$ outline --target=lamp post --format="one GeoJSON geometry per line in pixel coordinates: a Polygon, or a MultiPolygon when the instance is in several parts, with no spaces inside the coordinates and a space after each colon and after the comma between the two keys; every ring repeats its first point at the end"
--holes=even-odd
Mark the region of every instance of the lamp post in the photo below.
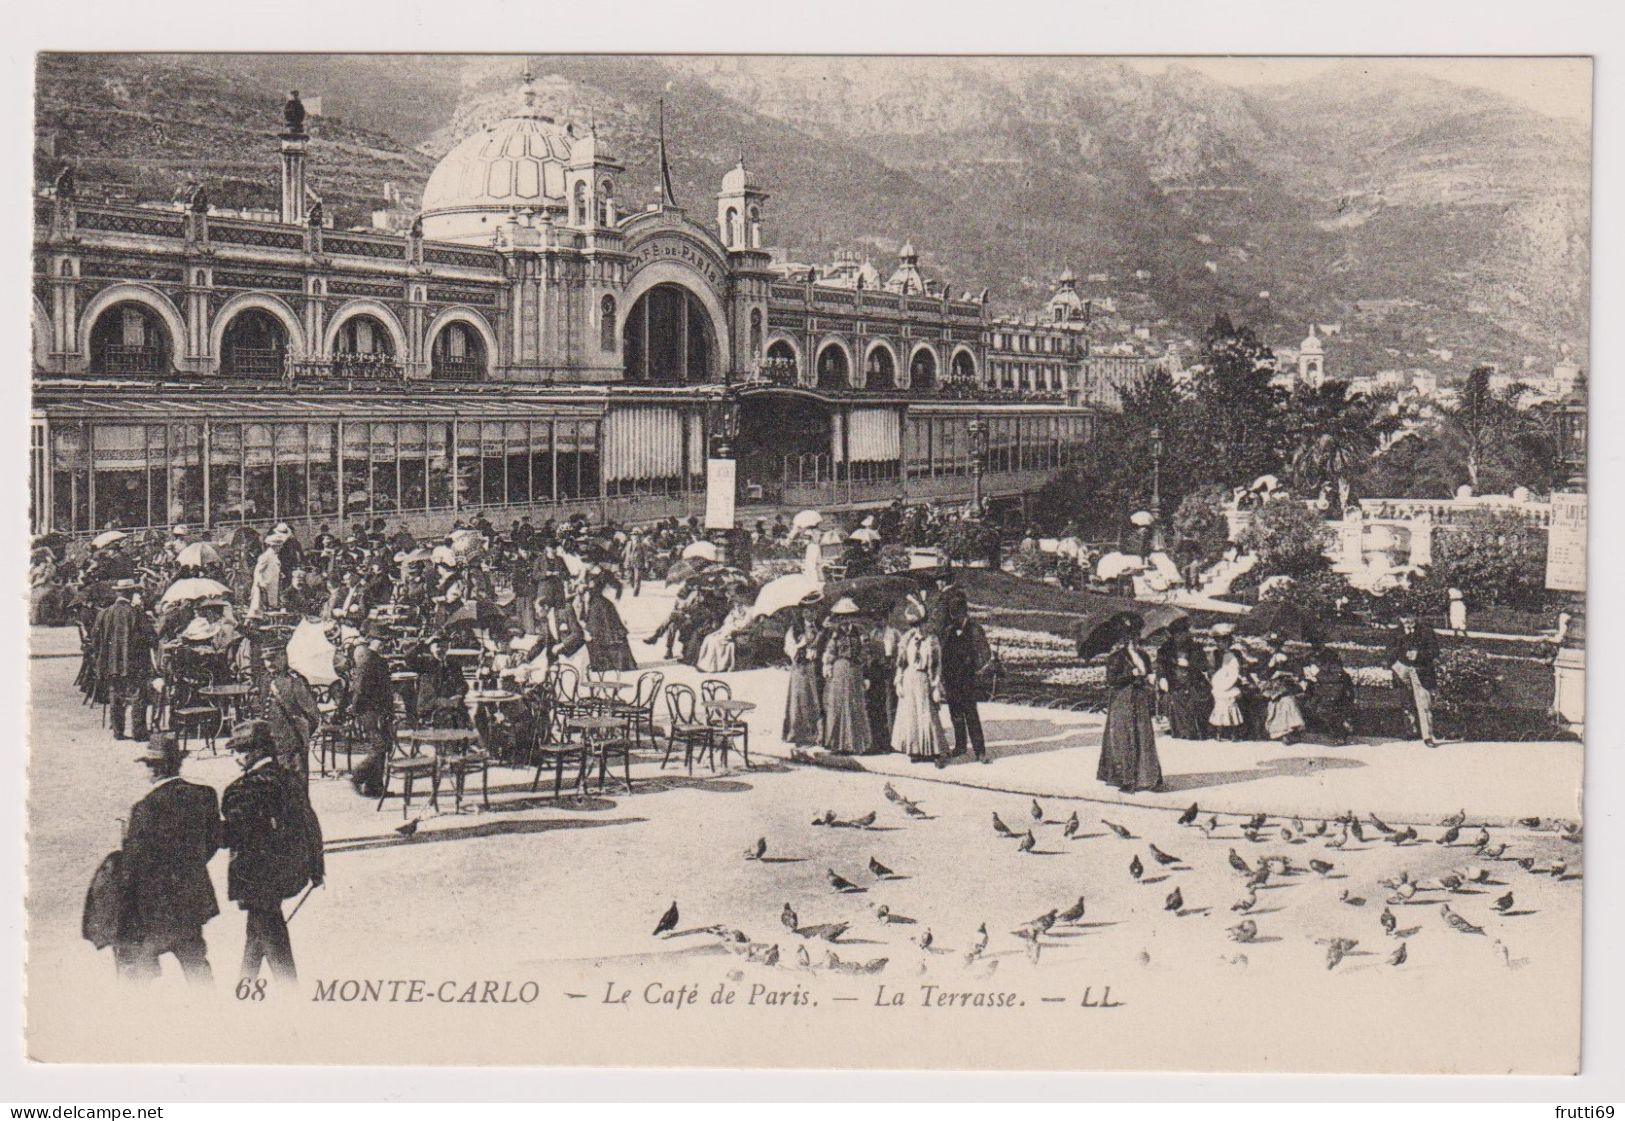
{"type": "Polygon", "coordinates": [[[1162,529],[1160,487],[1160,470],[1163,447],[1162,433],[1159,426],[1153,426],[1150,432],[1150,446],[1153,472],[1150,511],[1153,519],[1151,535],[1152,549],[1160,552],[1165,546],[1162,529]]]}
{"type": "Polygon", "coordinates": [[[1587,395],[1581,387],[1577,386],[1556,408],[1556,439],[1559,465],[1566,478],[1566,485],[1572,490],[1583,492],[1586,488],[1587,464],[1587,395]]]}
{"type": "Polygon", "coordinates": [[[973,481],[973,507],[977,517],[981,517],[983,512],[983,475],[985,470],[987,457],[988,427],[985,421],[980,418],[974,418],[967,427],[971,443],[971,465],[973,481]]]}

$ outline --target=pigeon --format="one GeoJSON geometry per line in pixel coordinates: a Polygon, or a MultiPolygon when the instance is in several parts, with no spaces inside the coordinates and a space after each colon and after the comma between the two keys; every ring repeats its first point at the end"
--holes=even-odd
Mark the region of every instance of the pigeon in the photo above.
{"type": "Polygon", "coordinates": [[[1246,882],[1247,888],[1254,889],[1266,883],[1270,877],[1270,870],[1268,865],[1264,864],[1259,867],[1249,878],[1246,882]]]}
{"type": "Polygon", "coordinates": [[[1561,836],[1564,841],[1572,843],[1578,844],[1583,842],[1583,827],[1576,824],[1565,824],[1561,836]]]}
{"type": "Polygon", "coordinates": [[[1294,832],[1300,834],[1304,834],[1305,830],[1302,820],[1298,817],[1294,816],[1291,823],[1291,827],[1294,832]]]}
{"type": "Polygon", "coordinates": [[[1534,867],[1534,859],[1529,857],[1518,858],[1514,861],[1521,869],[1527,872],[1532,872],[1534,867]]]}
{"type": "Polygon", "coordinates": [[[1036,843],[1034,835],[1029,828],[1018,845],[1018,852],[1026,853],[1034,851],[1036,843]]]}
{"type": "Polygon", "coordinates": [[[841,937],[850,927],[850,923],[846,922],[815,924],[796,929],[794,933],[804,938],[809,939],[817,938],[829,942],[838,942],[841,937]]]}
{"type": "Polygon", "coordinates": [[[929,927],[914,940],[920,949],[930,951],[934,940],[934,937],[929,927]]]}
{"type": "Polygon", "coordinates": [[[1382,927],[1386,933],[1392,935],[1397,925],[1397,919],[1386,905],[1379,918],[1382,927]]]}
{"type": "Polygon", "coordinates": [[[780,916],[781,922],[786,928],[792,932],[797,931],[799,924],[798,916],[790,904],[786,902],[780,916]]]}
{"type": "Polygon", "coordinates": [[[1143,874],[1143,865],[1137,853],[1131,860],[1129,867],[1130,874],[1135,880],[1139,880],[1143,874]]]}
{"type": "Polygon", "coordinates": [[[1031,803],[1030,811],[1030,815],[1033,821],[1040,822],[1044,820],[1044,813],[1039,803],[1034,798],[1031,803]]]}
{"type": "Polygon", "coordinates": [[[1218,822],[1216,816],[1210,815],[1206,821],[1200,826],[1206,836],[1211,837],[1212,833],[1218,828],[1218,822]]]}
{"type": "Polygon", "coordinates": [[[877,813],[872,810],[860,818],[854,819],[853,824],[860,828],[866,829],[875,824],[877,817],[877,813]]]}
{"type": "Polygon", "coordinates": [[[1555,862],[1548,871],[1552,877],[1560,879],[1567,873],[1567,862],[1555,862]]]}
{"type": "Polygon", "coordinates": [[[1184,899],[1181,890],[1176,887],[1165,899],[1164,909],[1173,912],[1178,912],[1184,908],[1184,899]]]}
{"type": "Polygon", "coordinates": [[[1442,888],[1453,893],[1457,891],[1462,887],[1464,882],[1462,877],[1458,874],[1454,873],[1449,873],[1440,877],[1439,883],[1442,888]]]}
{"type": "Polygon", "coordinates": [[[1441,820],[1439,825],[1449,828],[1456,828],[1462,825],[1466,819],[1465,811],[1460,809],[1457,813],[1441,820]]]}
{"type": "Polygon", "coordinates": [[[898,805],[910,816],[919,817],[924,816],[924,812],[918,803],[913,801],[902,795],[888,782],[883,788],[883,794],[890,801],[898,805]]]}
{"type": "Polygon", "coordinates": [[[823,814],[813,819],[811,824],[815,826],[827,826],[832,824],[836,821],[836,816],[833,810],[826,810],[823,814]]]}
{"type": "Polygon", "coordinates": [[[1199,808],[1197,803],[1192,803],[1177,820],[1177,824],[1183,826],[1187,826],[1194,823],[1199,813],[1199,808]]]}
{"type": "Polygon", "coordinates": [[[1057,921],[1063,923],[1075,923],[1084,916],[1086,907],[1084,896],[1080,894],[1076,903],[1057,915],[1057,921]]]}
{"type": "Polygon", "coordinates": [[[1112,822],[1102,819],[1102,823],[1106,825],[1118,838],[1130,839],[1134,836],[1129,830],[1122,826],[1112,822]]]}
{"type": "Polygon", "coordinates": [[[1442,845],[1454,844],[1460,835],[1460,825],[1449,827],[1447,831],[1440,837],[1436,843],[1442,845]]]}
{"type": "Polygon", "coordinates": [[[677,904],[674,900],[665,913],[661,916],[653,933],[656,936],[674,930],[679,920],[679,912],[677,904]]]}
{"type": "Polygon", "coordinates": [[[418,830],[420,819],[414,819],[395,828],[394,832],[403,837],[408,838],[412,837],[418,830]]]}
{"type": "Polygon", "coordinates": [[[1404,880],[1395,886],[1395,895],[1401,900],[1408,900],[1414,896],[1417,890],[1416,884],[1408,880],[1404,880]]]}
{"type": "Polygon", "coordinates": [[[1357,842],[1364,843],[1365,840],[1361,823],[1358,819],[1351,819],[1348,823],[1347,828],[1357,842]]]}
{"type": "Polygon", "coordinates": [[[1505,843],[1500,843],[1493,847],[1488,847],[1482,850],[1480,855],[1487,859],[1496,860],[1500,859],[1504,854],[1507,847],[1505,843]]]}
{"type": "Polygon", "coordinates": [[[776,966],[780,958],[780,947],[776,944],[768,945],[757,943],[749,943],[745,950],[746,960],[756,963],[772,966],[776,966]]]}
{"type": "Polygon", "coordinates": [[[1384,822],[1373,813],[1368,813],[1368,820],[1372,826],[1376,828],[1379,832],[1385,835],[1391,835],[1396,831],[1384,822]]]}
{"type": "Polygon", "coordinates": [[[1388,963],[1392,966],[1396,966],[1404,964],[1408,958],[1407,943],[1401,942],[1399,946],[1388,958],[1388,963]]]}
{"type": "Polygon", "coordinates": [[[1035,937],[1047,932],[1058,920],[1058,911],[1053,909],[1010,932],[1014,935],[1022,938],[1035,937]]]}
{"type": "Polygon", "coordinates": [[[826,873],[828,881],[835,891],[845,893],[859,890],[856,885],[842,877],[831,869],[827,868],[826,873]]]}
{"type": "Polygon", "coordinates": [[[796,947],[796,956],[798,967],[809,970],[813,968],[812,962],[807,949],[803,944],[796,947]]]}
{"type": "Polygon", "coordinates": [[[883,796],[889,801],[894,803],[899,803],[904,799],[889,781],[883,785],[883,796]]]}
{"type": "Polygon", "coordinates": [[[1393,937],[1403,940],[1411,937],[1420,932],[1420,926],[1414,926],[1409,928],[1404,928],[1398,929],[1392,932],[1393,937]]]}
{"type": "Polygon", "coordinates": [[[912,817],[922,818],[927,816],[924,810],[917,802],[907,801],[902,804],[905,813],[912,817]]]}
{"type": "Polygon", "coordinates": [[[1542,820],[1538,817],[1526,817],[1519,819],[1518,823],[1526,828],[1535,829],[1539,828],[1542,820]]]}
{"type": "Polygon", "coordinates": [[[885,879],[892,877],[895,873],[889,868],[871,856],[868,865],[869,871],[878,878],[885,879]]]}
{"type": "Polygon", "coordinates": [[[1290,843],[1293,836],[1292,831],[1286,827],[1282,827],[1280,830],[1280,836],[1283,842],[1290,843]]]}
{"type": "Polygon", "coordinates": [[[1235,849],[1231,848],[1228,854],[1228,860],[1231,867],[1239,873],[1246,875],[1251,875],[1254,871],[1250,864],[1243,858],[1239,856],[1235,849]]]}
{"type": "Polygon", "coordinates": [[[1243,827],[1253,831],[1262,829],[1267,819],[1267,815],[1260,813],[1247,820],[1243,827]]]}
{"type": "Polygon", "coordinates": [[[880,904],[876,909],[876,917],[882,922],[888,924],[915,924],[915,919],[892,912],[887,904],[880,904]]]}
{"type": "Polygon", "coordinates": [[[1317,837],[1322,837],[1326,835],[1329,827],[1329,821],[1322,819],[1319,822],[1315,831],[1311,835],[1317,837]]]}
{"type": "Polygon", "coordinates": [[[1002,836],[1011,837],[1016,835],[1002,820],[995,810],[992,814],[992,825],[995,833],[1002,836]]]}
{"type": "Polygon", "coordinates": [[[1482,851],[1490,843],[1490,835],[1487,828],[1481,826],[1480,830],[1474,841],[1474,847],[1482,851]]]}
{"type": "Polygon", "coordinates": [[[1308,866],[1314,871],[1323,877],[1332,871],[1335,866],[1330,862],[1318,859],[1311,859],[1308,866]]]}
{"type": "Polygon", "coordinates": [[[1012,932],[1026,944],[1026,951],[1029,958],[1036,963],[1039,959],[1041,948],[1039,933],[1035,931],[1018,930],[1012,932]]]}
{"type": "Polygon", "coordinates": [[[1366,905],[1366,899],[1362,897],[1353,896],[1345,889],[1340,896],[1340,900],[1346,904],[1352,906],[1360,907],[1366,905]]]}
{"type": "Polygon", "coordinates": [[[877,958],[864,963],[854,962],[845,962],[839,959],[833,951],[827,951],[826,968],[836,972],[852,974],[876,974],[882,971],[888,962],[889,958],[877,958]]]}
{"type": "Polygon", "coordinates": [[[760,861],[767,851],[767,843],[765,837],[760,837],[751,848],[746,850],[744,855],[746,860],[751,860],[760,861]]]}
{"type": "Polygon", "coordinates": [[[1448,903],[1441,904],[1441,915],[1451,927],[1461,933],[1483,935],[1484,928],[1473,924],[1452,910],[1448,903]]]}
{"type": "Polygon", "coordinates": [[[1327,958],[1327,966],[1328,970],[1335,968],[1347,954],[1359,944],[1356,939],[1333,938],[1328,945],[1327,958]]]}
{"type": "Polygon", "coordinates": [[[965,964],[969,965],[985,953],[989,940],[989,936],[986,924],[982,923],[979,927],[977,933],[977,939],[965,956],[964,960],[965,964]]]}
{"type": "Polygon", "coordinates": [[[1514,905],[1514,894],[1509,891],[1495,901],[1494,906],[1497,911],[1504,914],[1511,910],[1514,905]]]}
{"type": "Polygon", "coordinates": [[[1256,891],[1249,891],[1248,896],[1231,905],[1231,911],[1244,914],[1250,911],[1256,906],[1257,900],[1256,891]]]}
{"type": "Polygon", "coordinates": [[[1332,849],[1342,849],[1347,843],[1350,836],[1347,825],[1345,823],[1342,834],[1335,840],[1327,842],[1326,847],[1332,849]]]}
{"type": "Polygon", "coordinates": [[[1228,929],[1230,940],[1242,943],[1252,942],[1256,938],[1258,929],[1256,922],[1248,919],[1228,929]]]}
{"type": "Polygon", "coordinates": [[[1069,818],[1064,827],[1063,836],[1069,839],[1075,836],[1078,832],[1080,828],[1080,823],[1078,815],[1075,810],[1069,818]]]}
{"type": "Polygon", "coordinates": [[[1176,856],[1166,853],[1153,844],[1148,846],[1151,854],[1158,863],[1165,866],[1183,863],[1182,859],[1176,856]]]}

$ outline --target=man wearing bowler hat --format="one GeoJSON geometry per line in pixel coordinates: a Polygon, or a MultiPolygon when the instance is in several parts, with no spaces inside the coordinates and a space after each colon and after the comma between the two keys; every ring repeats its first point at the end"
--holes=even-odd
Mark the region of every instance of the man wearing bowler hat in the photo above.
{"type": "Polygon", "coordinates": [[[304,780],[277,763],[275,741],[265,720],[251,720],[235,727],[228,747],[241,754],[244,773],[227,787],[223,795],[224,843],[231,853],[228,874],[228,897],[246,911],[246,937],[241,976],[252,981],[264,960],[278,981],[295,981],[296,971],[282,901],[300,893],[308,885],[319,886],[325,878],[320,825],[309,803],[304,780]]]}
{"type": "Polygon", "coordinates": [[[155,732],[146,751],[136,759],[148,766],[153,786],[131,809],[121,857],[122,901],[119,937],[115,945],[115,962],[121,978],[148,981],[160,975],[160,956],[173,953],[189,982],[206,984],[212,980],[202,929],[219,911],[207,864],[222,841],[219,805],[214,788],[185,781],[179,775],[185,754],[171,733],[155,732]]]}
{"type": "Polygon", "coordinates": [[[132,738],[139,741],[147,739],[146,689],[155,669],[154,655],[158,646],[156,632],[150,617],[133,603],[133,594],[139,586],[134,579],[124,579],[114,584],[115,601],[100,612],[91,628],[90,647],[94,657],[97,677],[107,690],[110,703],[109,715],[115,739],[132,738]],[[128,713],[130,729],[126,737],[126,717],[128,713]]]}

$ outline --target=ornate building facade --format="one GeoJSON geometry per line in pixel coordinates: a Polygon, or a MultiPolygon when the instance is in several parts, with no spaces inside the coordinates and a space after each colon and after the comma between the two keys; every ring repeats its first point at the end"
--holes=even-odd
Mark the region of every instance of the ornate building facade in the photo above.
{"type": "Polygon", "coordinates": [[[921,275],[910,247],[889,282],[875,287],[776,269],[763,243],[769,197],[741,161],[720,183],[713,220],[695,219],[665,189],[660,203],[624,211],[615,188],[624,168],[601,138],[541,115],[528,90],[514,114],[455,145],[428,180],[419,217],[405,236],[331,230],[305,185],[307,132],[297,95],[285,106],[280,214],[270,222],[214,214],[201,187],[182,209],[110,204],[79,197],[70,173],[35,200],[32,496],[35,527],[69,533],[172,524],[328,523],[380,516],[431,531],[478,512],[497,518],[582,512],[631,521],[698,512],[704,505],[704,457],[717,436],[734,447],[744,516],[781,507],[847,507],[970,495],[973,421],[989,435],[984,493],[1019,497],[1083,451],[1095,410],[1064,394],[1000,385],[988,368],[993,325],[984,298],[956,299],[921,275]]]}

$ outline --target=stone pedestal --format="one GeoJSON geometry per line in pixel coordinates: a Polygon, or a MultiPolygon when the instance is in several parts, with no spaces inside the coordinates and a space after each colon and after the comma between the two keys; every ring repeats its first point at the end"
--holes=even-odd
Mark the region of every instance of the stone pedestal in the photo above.
{"type": "Polygon", "coordinates": [[[1585,652],[1583,648],[1562,647],[1554,658],[1554,697],[1553,708],[1558,717],[1578,732],[1582,732],[1585,718],[1585,652]]]}

